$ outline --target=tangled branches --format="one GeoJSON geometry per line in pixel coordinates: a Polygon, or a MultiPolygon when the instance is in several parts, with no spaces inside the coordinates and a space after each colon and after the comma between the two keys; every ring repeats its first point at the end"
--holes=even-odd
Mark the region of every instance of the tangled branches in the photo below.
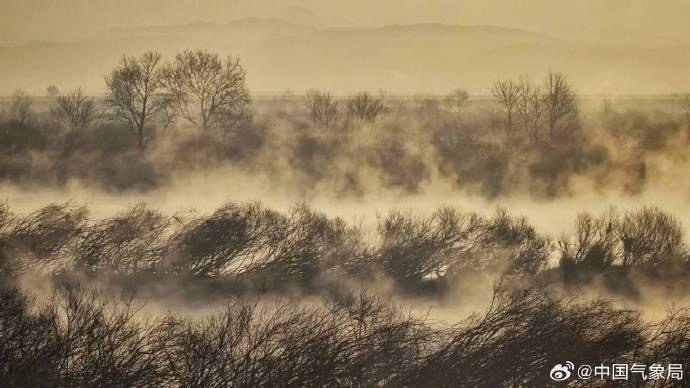
{"type": "Polygon", "coordinates": [[[638,312],[618,308],[604,300],[585,301],[553,294],[547,290],[529,289],[518,292],[498,290],[489,309],[462,322],[439,324],[407,311],[387,298],[362,292],[328,300],[324,304],[306,306],[279,301],[272,303],[234,299],[216,312],[196,318],[168,314],[153,316],[146,315],[128,300],[116,299],[103,293],[73,285],[56,287],[52,298],[40,303],[15,288],[6,286],[0,293],[0,380],[11,386],[168,386],[172,387],[355,386],[439,386],[467,387],[548,386],[550,367],[565,359],[578,363],[667,361],[680,362],[687,360],[690,326],[686,310],[675,310],[659,322],[644,321],[638,312]]]}
{"type": "Polygon", "coordinates": [[[512,217],[503,209],[488,217],[451,208],[441,208],[427,215],[395,210],[379,217],[374,229],[350,224],[300,204],[285,213],[269,209],[258,203],[229,202],[210,215],[164,215],[143,205],[138,205],[118,215],[98,221],[89,221],[87,208],[68,204],[50,205],[24,216],[14,215],[6,206],[0,207],[0,272],[13,276],[29,271],[52,274],[76,271],[121,275],[150,274],[259,281],[272,287],[291,284],[307,288],[328,279],[350,278],[366,280],[375,274],[382,274],[393,280],[398,287],[414,290],[424,283],[446,284],[464,275],[479,272],[508,275],[529,279],[548,271],[552,259],[560,258],[560,269],[569,284],[580,284],[593,274],[636,271],[658,276],[683,272],[688,258],[680,224],[672,217],[655,208],[645,208],[619,216],[614,210],[599,217],[584,214],[578,217],[574,235],[561,237],[555,245],[549,236],[538,233],[524,218],[512,217]]]}

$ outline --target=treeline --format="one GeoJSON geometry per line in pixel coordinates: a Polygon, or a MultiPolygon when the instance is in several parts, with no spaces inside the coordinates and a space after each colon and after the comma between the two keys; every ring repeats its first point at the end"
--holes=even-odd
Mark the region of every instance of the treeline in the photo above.
{"type": "MultiPolygon", "coordinates": [[[[310,306],[278,301],[272,302],[232,299],[221,310],[194,318],[171,314],[147,315],[138,304],[74,285],[58,285],[50,297],[40,300],[7,284],[0,289],[0,379],[4,386],[22,387],[33,386],[73,387],[77,386],[142,387],[159,386],[182,387],[260,387],[304,386],[337,387],[404,386],[471,387],[550,386],[549,370],[566,359],[578,365],[624,363],[653,364],[686,363],[690,358],[690,317],[687,310],[677,308],[658,321],[645,321],[637,311],[619,308],[603,300],[586,301],[560,295],[544,289],[526,289],[515,292],[499,287],[488,310],[461,322],[435,322],[411,312],[387,298],[365,293],[341,295],[310,306]]],[[[571,378],[568,386],[592,386],[593,381],[571,378]]],[[[640,375],[632,374],[626,386],[642,386],[640,375]]],[[[654,386],[673,386],[679,381],[662,379],[654,386]]]]}
{"type": "Polygon", "coordinates": [[[518,193],[547,198],[572,194],[571,181],[584,179],[599,189],[617,189],[633,195],[644,190],[652,179],[663,178],[664,169],[656,166],[669,161],[680,167],[690,139],[690,104],[679,99],[679,109],[650,111],[635,109],[618,110],[616,104],[605,100],[600,109],[583,109],[574,88],[562,73],[548,73],[543,82],[534,82],[525,77],[515,80],[499,80],[490,91],[495,97],[490,102],[473,99],[461,88],[443,98],[418,96],[410,100],[398,100],[383,93],[360,92],[340,99],[323,90],[311,89],[297,98],[277,97],[269,101],[252,101],[239,59],[201,51],[185,51],[168,61],[153,51],[138,57],[124,57],[105,78],[108,94],[103,101],[97,101],[77,89],[63,94],[51,87],[49,112],[35,112],[31,97],[18,91],[0,115],[0,180],[21,185],[59,187],[75,180],[108,191],[149,190],[170,185],[173,178],[224,166],[275,180],[291,175],[285,187],[298,193],[317,186],[335,194],[360,195],[375,186],[411,194],[438,178],[460,189],[491,197],[518,193]]]}
{"type": "MultiPolygon", "coordinates": [[[[523,218],[513,217],[500,208],[491,218],[451,208],[441,208],[426,216],[397,210],[378,217],[376,225],[371,227],[353,225],[301,205],[287,212],[279,212],[255,203],[230,202],[209,215],[182,214],[170,216],[140,205],[111,218],[91,221],[86,208],[67,204],[50,205],[23,216],[14,215],[7,207],[0,207],[0,272],[13,277],[28,271],[51,274],[78,272],[125,275],[142,274],[240,280],[271,289],[294,285],[307,289],[321,287],[326,282],[341,278],[370,279],[380,273],[392,279],[399,288],[413,292],[425,290],[440,291],[460,278],[483,271],[534,281],[561,280],[568,286],[586,284],[598,276],[617,276],[612,281],[625,280],[625,275],[638,274],[665,279],[687,273],[689,256],[680,223],[673,217],[655,208],[645,208],[620,214],[613,211],[599,217],[583,214],[576,219],[574,234],[555,238],[539,233],[523,218]]],[[[626,281],[627,287],[635,287],[634,281],[626,281]]]]}

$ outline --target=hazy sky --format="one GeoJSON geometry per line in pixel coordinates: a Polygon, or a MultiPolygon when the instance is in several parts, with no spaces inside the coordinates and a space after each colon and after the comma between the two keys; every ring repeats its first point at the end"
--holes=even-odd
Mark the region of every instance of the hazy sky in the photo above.
{"type": "Polygon", "coordinates": [[[466,24],[488,24],[522,28],[568,38],[634,42],[652,45],[690,45],[690,1],[682,0],[352,0],[345,1],[337,0],[0,0],[0,45],[17,45],[33,40],[56,40],[84,38],[103,30],[116,27],[190,23],[197,21],[223,23],[246,17],[277,17],[298,23],[326,26],[376,26],[385,24],[431,22],[466,24]]]}

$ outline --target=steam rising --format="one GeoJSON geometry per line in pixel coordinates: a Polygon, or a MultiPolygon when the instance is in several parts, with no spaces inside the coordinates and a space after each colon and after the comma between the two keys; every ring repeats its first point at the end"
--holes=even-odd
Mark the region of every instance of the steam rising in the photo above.
{"type": "MultiPolygon", "coordinates": [[[[91,30],[96,19],[115,28],[75,41],[68,27],[55,36],[66,42],[21,43],[42,35],[9,23],[0,51],[0,83],[13,95],[0,99],[0,252],[0,381],[7,386],[548,386],[550,366],[569,360],[577,364],[687,363],[690,358],[690,322],[687,278],[690,271],[690,95],[662,95],[599,97],[590,93],[682,92],[688,53],[670,43],[687,43],[684,28],[675,28],[665,6],[630,5],[628,14],[615,13],[618,24],[632,23],[668,37],[664,46],[655,35],[630,43],[620,29],[603,34],[579,29],[575,40],[565,24],[556,28],[541,17],[548,10],[576,14],[575,5],[485,3],[464,2],[459,21],[445,4],[369,4],[350,15],[382,6],[390,23],[419,22],[421,12],[448,23],[476,20],[522,28],[536,26],[547,33],[484,25],[400,24],[373,27],[329,14],[328,3],[294,0],[286,11],[258,2],[216,6],[242,16],[267,16],[224,23],[204,7],[188,13],[167,4],[147,21],[160,20],[159,27],[132,27],[113,21],[125,6],[75,24],[91,30]],[[192,14],[205,21],[187,25],[192,14]],[[331,20],[350,27],[326,27],[331,20]]],[[[609,21],[613,1],[586,18],[609,21]]],[[[141,4],[139,17],[160,3],[141,4]]],[[[19,14],[26,6],[10,4],[19,14]]]]}

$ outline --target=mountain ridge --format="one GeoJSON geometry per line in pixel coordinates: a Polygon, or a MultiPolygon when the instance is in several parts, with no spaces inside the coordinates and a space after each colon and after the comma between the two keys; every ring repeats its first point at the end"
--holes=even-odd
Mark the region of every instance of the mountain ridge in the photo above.
{"type": "Polygon", "coordinates": [[[581,92],[591,94],[685,93],[690,87],[690,80],[680,77],[690,60],[690,50],[683,48],[660,48],[652,51],[632,46],[611,45],[604,42],[567,41],[537,32],[499,26],[433,23],[393,24],[375,27],[318,27],[288,22],[278,18],[245,18],[221,24],[203,22],[173,25],[111,29],[76,41],[34,42],[19,46],[0,48],[0,95],[11,94],[14,89],[25,89],[31,93],[42,93],[48,84],[56,84],[63,90],[82,86],[96,95],[104,92],[103,77],[123,55],[137,55],[147,50],[158,50],[167,58],[184,49],[201,49],[240,57],[245,67],[250,88],[258,93],[272,93],[288,89],[301,90],[314,87],[328,89],[337,94],[347,94],[362,89],[384,89],[398,94],[437,93],[463,87],[474,93],[485,93],[497,78],[515,78],[524,74],[540,80],[549,69],[566,72],[581,92]]]}

